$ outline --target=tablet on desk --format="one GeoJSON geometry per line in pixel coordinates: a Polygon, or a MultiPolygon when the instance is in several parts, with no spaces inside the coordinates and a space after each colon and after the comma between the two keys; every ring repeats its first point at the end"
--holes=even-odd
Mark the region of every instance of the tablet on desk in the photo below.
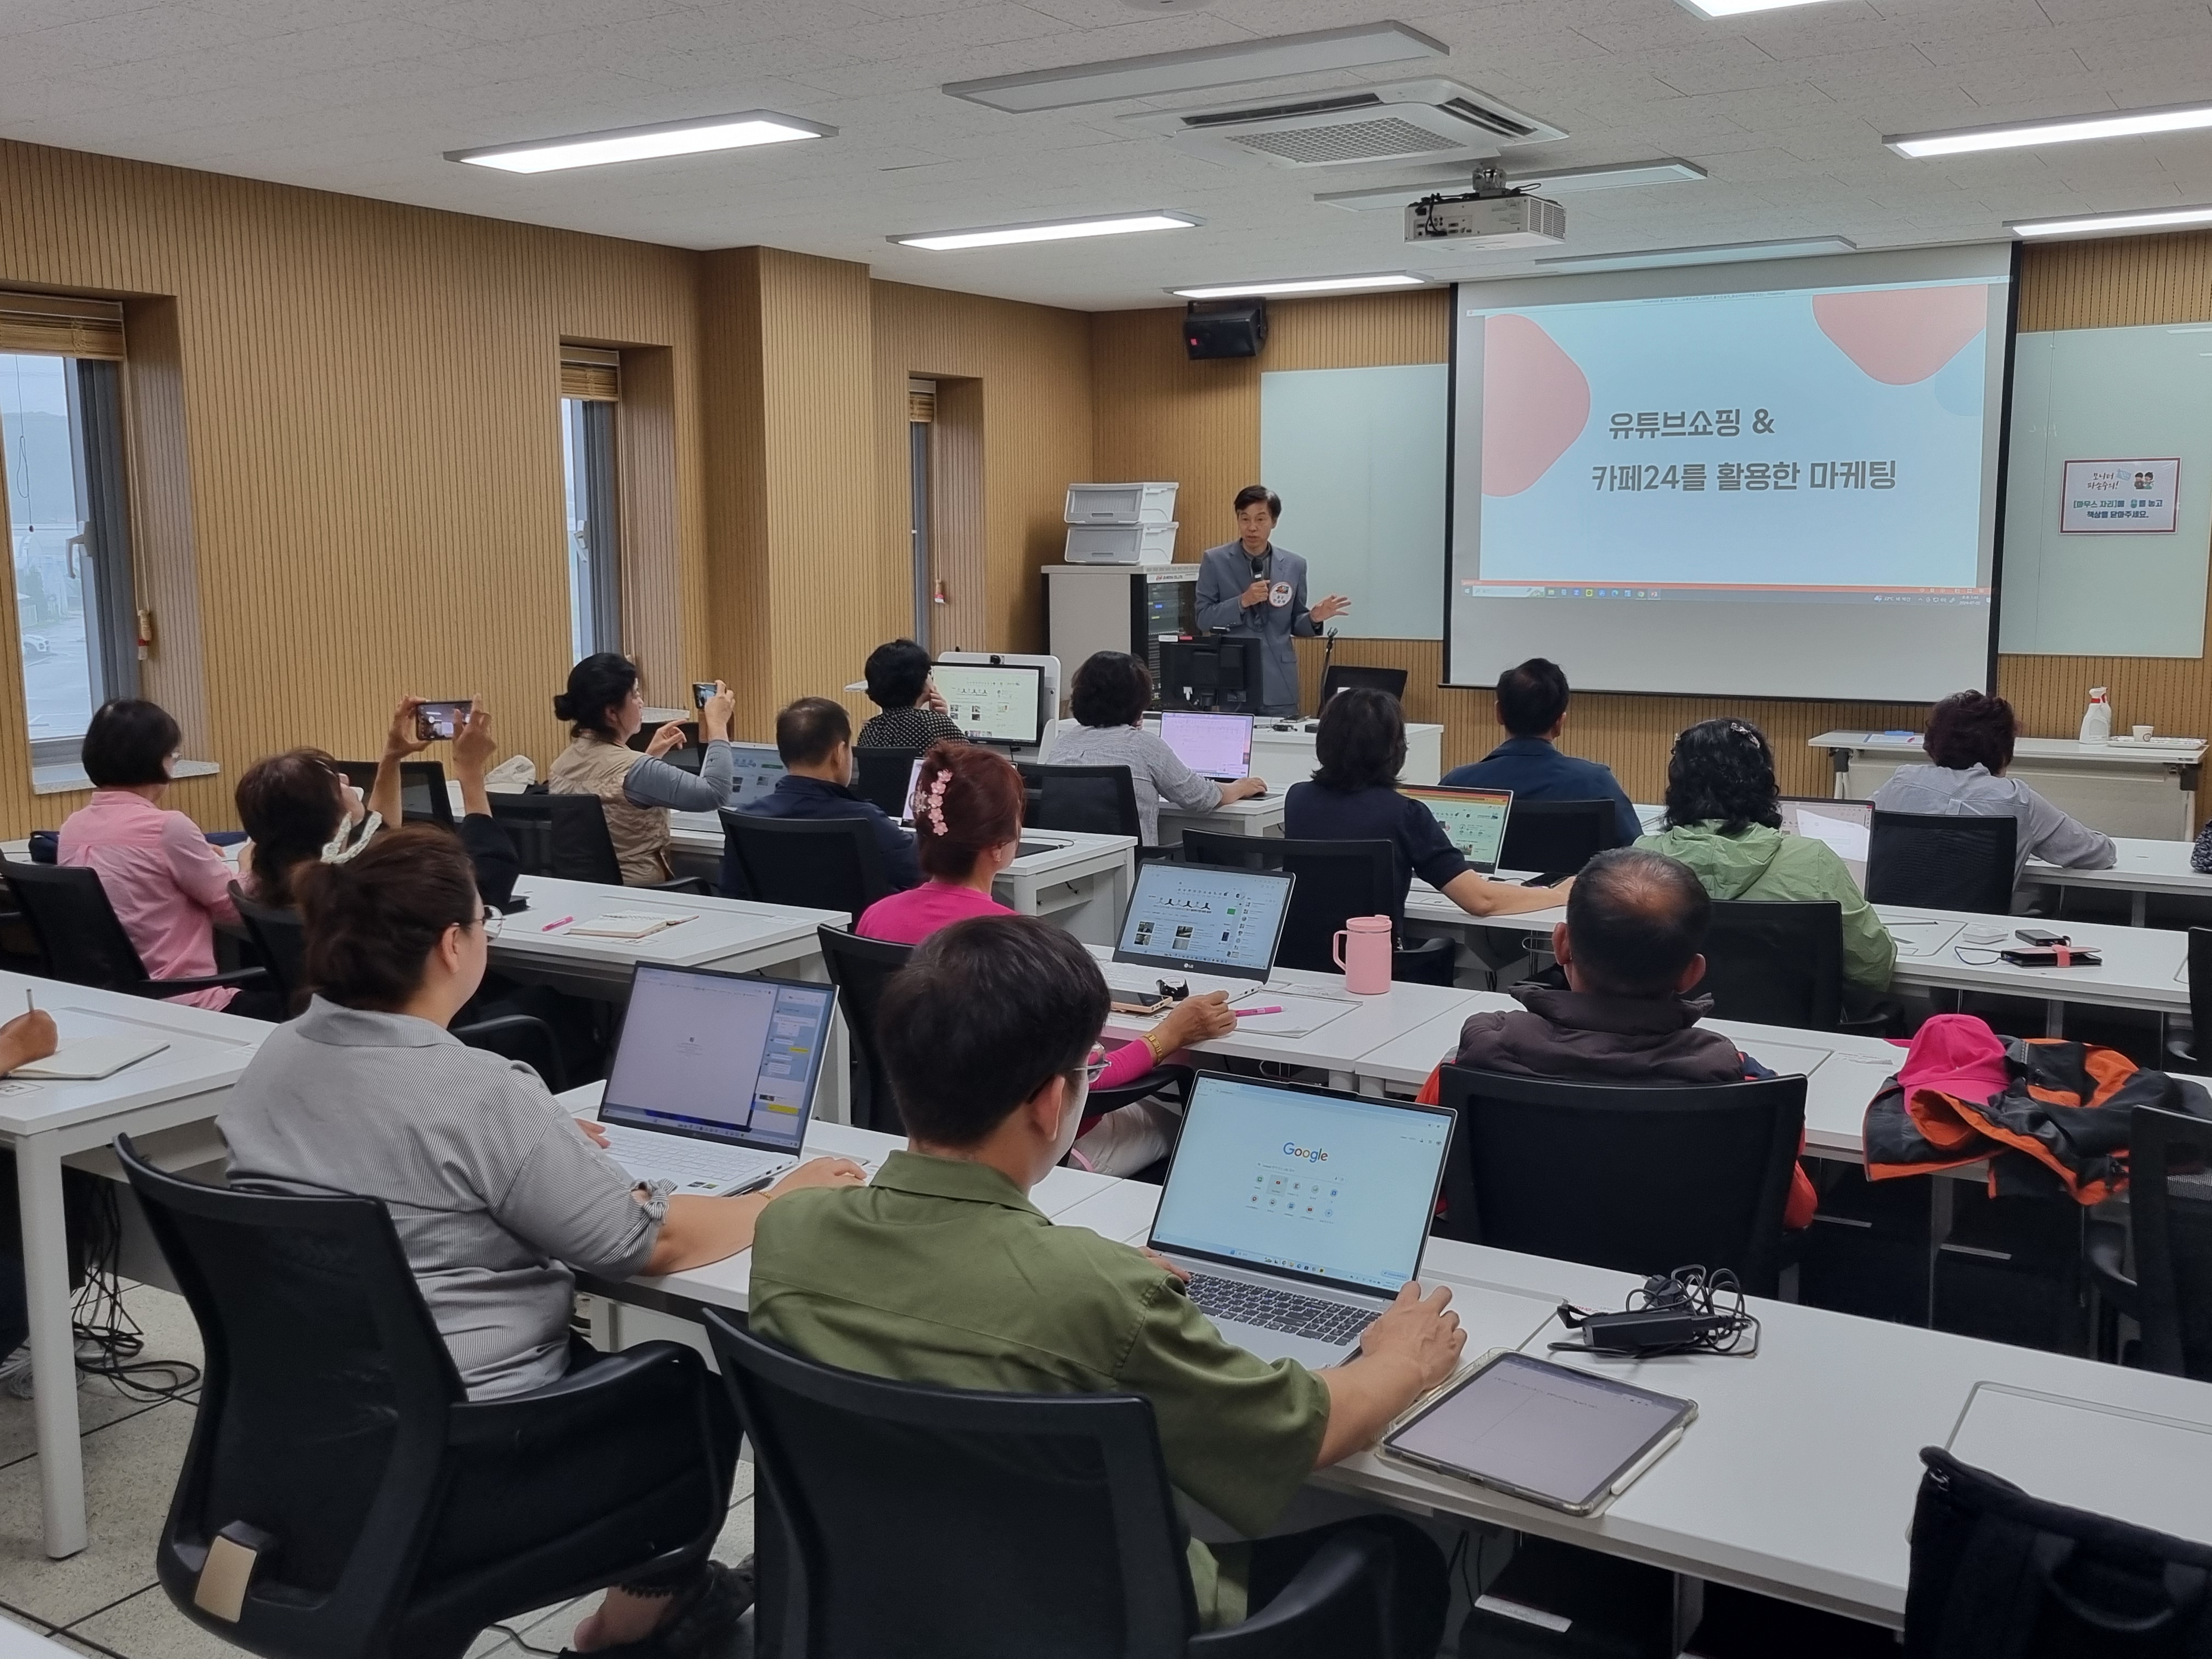
{"type": "Polygon", "coordinates": [[[1382,1443],[1382,1455],[1425,1470],[1472,1481],[1534,1504],[1576,1516],[1589,1516],[1604,1506],[1678,1440],[1697,1413],[1696,1404],[1512,1352],[1504,1352],[1388,1434],[1382,1443]]]}

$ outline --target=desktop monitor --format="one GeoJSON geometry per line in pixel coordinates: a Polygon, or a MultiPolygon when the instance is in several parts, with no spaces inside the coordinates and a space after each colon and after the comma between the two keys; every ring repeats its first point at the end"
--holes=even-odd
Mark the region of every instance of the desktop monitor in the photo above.
{"type": "Polygon", "coordinates": [[[1778,802],[1782,831],[1823,842],[1835,852],[1846,866],[1862,893],[1864,890],[1874,805],[1869,802],[1819,798],[1782,797],[1778,802]]]}
{"type": "Polygon", "coordinates": [[[1250,714],[1224,714],[1170,709],[1161,715],[1160,738],[1184,764],[1200,776],[1217,781],[1238,781],[1249,775],[1255,719],[1250,714]]]}
{"type": "Polygon", "coordinates": [[[934,667],[933,678],[952,719],[969,739],[1000,744],[1033,746],[1039,742],[1042,728],[1042,670],[1034,665],[951,663],[940,659],[934,667]]]}
{"type": "Polygon", "coordinates": [[[1423,786],[1401,787],[1401,793],[1420,801],[1437,821],[1452,843],[1475,870],[1487,876],[1498,867],[1513,798],[1510,790],[1423,786]]]}
{"type": "Polygon", "coordinates": [[[798,1153],[804,1138],[835,1006],[836,988],[829,985],[760,978],[699,969],[641,963],[635,969],[600,1109],[602,1121],[798,1153]]]}
{"type": "Polygon", "coordinates": [[[1381,690],[1401,701],[1408,678],[1408,670],[1395,668],[1330,665],[1325,671],[1320,696],[1320,706],[1323,707],[1338,690],[1354,687],[1381,690]]]}
{"type": "Polygon", "coordinates": [[[1296,878],[1287,872],[1251,871],[1158,861],[1140,864],[1115,951],[1115,962],[1182,969],[1220,976],[1264,981],[1273,969],[1296,878]]]}
{"type": "Polygon", "coordinates": [[[1213,709],[1224,697],[1239,698],[1248,704],[1258,701],[1261,689],[1261,641],[1215,635],[1193,640],[1164,641],[1159,643],[1159,694],[1163,709],[1213,709]]]}
{"type": "Polygon", "coordinates": [[[746,811],[754,801],[774,791],[787,770],[774,744],[731,744],[733,763],[732,791],[729,805],[733,810],[746,811]]]}

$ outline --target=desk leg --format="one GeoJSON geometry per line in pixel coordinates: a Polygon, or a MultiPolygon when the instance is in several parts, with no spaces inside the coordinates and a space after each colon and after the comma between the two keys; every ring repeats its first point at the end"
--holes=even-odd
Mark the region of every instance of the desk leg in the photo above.
{"type": "Polygon", "coordinates": [[[2136,890],[2130,895],[2130,926],[2136,927],[2144,927],[2147,924],[2148,891],[2136,890]]]}
{"type": "Polygon", "coordinates": [[[60,1158],[43,1137],[33,1135],[15,1143],[34,1387],[34,1416],[41,1484],[45,1547],[50,1558],[64,1559],[84,1549],[88,1540],[60,1158]]]}
{"type": "Polygon", "coordinates": [[[2045,1001],[2045,1036],[2052,1038],[2063,1038],[2064,1035],[2064,1019],[2066,1005],[2063,1000],[2053,999],[2045,1001]]]}

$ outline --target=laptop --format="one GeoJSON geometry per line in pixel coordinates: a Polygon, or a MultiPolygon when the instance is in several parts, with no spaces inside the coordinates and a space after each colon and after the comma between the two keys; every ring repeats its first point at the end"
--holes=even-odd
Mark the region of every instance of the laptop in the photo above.
{"type": "Polygon", "coordinates": [[[1778,802],[1782,831],[1821,841],[1835,851],[1847,866],[1855,883],[1863,892],[1874,808],[1871,803],[1820,798],[1781,797],[1778,802]]]}
{"type": "Polygon", "coordinates": [[[733,789],[729,805],[732,809],[744,811],[757,799],[773,792],[787,770],[776,748],[771,744],[738,743],[730,745],[733,752],[733,789]]]}
{"type": "Polygon", "coordinates": [[[1486,876],[1495,872],[1501,856],[1513,797],[1510,790],[1421,786],[1401,787],[1401,793],[1423,802],[1443,830],[1447,837],[1475,871],[1486,876]]]}
{"type": "Polygon", "coordinates": [[[640,1181],[667,1180],[678,1192],[718,1197],[757,1189],[795,1167],[805,1139],[835,1006],[835,987],[641,963],[635,969],[599,1115],[615,1161],[640,1181]]]}
{"type": "Polygon", "coordinates": [[[1167,710],[1161,714],[1160,736],[1170,750],[1197,775],[1217,782],[1237,781],[1249,775],[1254,725],[1253,715],[1167,710]]]}
{"type": "Polygon", "coordinates": [[[1192,1274],[1188,1293],[1225,1338],[1265,1359],[1293,1358],[1312,1369],[1341,1363],[1357,1349],[1361,1332],[1419,1271],[1455,1114],[1449,1109],[1207,1073],[1194,1080],[1148,1243],[1151,1249],[1192,1274]]]}
{"type": "MultiPolygon", "coordinates": [[[[1195,972],[1264,982],[1273,967],[1296,878],[1289,872],[1255,871],[1162,861],[1139,864],[1131,899],[1125,913],[1112,962],[1195,972]]],[[[1133,981],[1118,990],[1152,989],[1133,981]]]]}

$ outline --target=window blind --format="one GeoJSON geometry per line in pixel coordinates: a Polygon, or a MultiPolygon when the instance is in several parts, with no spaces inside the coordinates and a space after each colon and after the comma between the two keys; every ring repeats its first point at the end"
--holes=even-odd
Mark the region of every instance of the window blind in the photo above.
{"type": "Polygon", "coordinates": [[[561,349],[561,394],[563,398],[604,402],[620,401],[620,353],[616,350],[563,343],[561,349]]]}
{"type": "Polygon", "coordinates": [[[916,423],[926,424],[933,422],[936,391],[935,381],[910,380],[908,390],[908,418],[910,424],[916,423]]]}
{"type": "Polygon", "coordinates": [[[114,301],[0,291],[0,352],[52,355],[119,362],[125,356],[122,307],[114,301]]]}

